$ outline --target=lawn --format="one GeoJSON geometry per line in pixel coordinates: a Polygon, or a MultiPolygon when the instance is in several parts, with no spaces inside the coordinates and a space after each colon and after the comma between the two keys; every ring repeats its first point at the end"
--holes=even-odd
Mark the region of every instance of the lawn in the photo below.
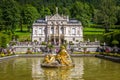
{"type": "Polygon", "coordinates": [[[93,28],[89,27],[87,28],[83,28],[83,32],[84,40],[86,40],[90,39],[90,41],[95,41],[95,39],[102,41],[103,41],[103,39],[104,29],[100,28],[93,28]]]}
{"type": "MultiPolygon", "coordinates": [[[[102,41],[100,42],[104,41],[104,37],[103,37],[105,32],[104,28],[96,28],[86,27],[88,28],[83,28],[84,41],[85,40],[91,39],[90,40],[90,41],[94,41],[95,39],[95,38],[100,41],[102,41]]],[[[113,31],[118,29],[110,29],[110,31],[113,31]]]]}
{"type": "Polygon", "coordinates": [[[33,33],[29,32],[28,31],[26,26],[24,26],[23,29],[22,33],[19,28],[17,30],[16,28],[15,35],[18,35],[19,37],[19,41],[31,40],[31,34],[33,33]]]}

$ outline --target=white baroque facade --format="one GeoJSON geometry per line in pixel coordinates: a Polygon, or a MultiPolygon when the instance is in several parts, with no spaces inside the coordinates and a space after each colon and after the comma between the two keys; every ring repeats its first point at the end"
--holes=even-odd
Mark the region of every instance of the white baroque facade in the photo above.
{"type": "Polygon", "coordinates": [[[55,44],[59,44],[64,42],[66,40],[68,42],[70,41],[75,42],[76,40],[81,41],[83,41],[83,28],[81,22],[77,20],[73,19],[69,19],[69,16],[61,16],[57,13],[54,15],[50,16],[46,16],[45,19],[39,19],[34,22],[32,28],[33,28],[32,33],[32,41],[36,40],[40,42],[43,41],[48,41],[48,40],[55,44]]]}

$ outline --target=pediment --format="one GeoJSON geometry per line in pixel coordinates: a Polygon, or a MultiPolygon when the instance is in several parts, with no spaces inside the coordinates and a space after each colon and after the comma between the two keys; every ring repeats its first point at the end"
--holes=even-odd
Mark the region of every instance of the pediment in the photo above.
{"type": "Polygon", "coordinates": [[[58,14],[54,14],[56,15],[51,16],[50,20],[63,20],[65,19],[58,14]]]}

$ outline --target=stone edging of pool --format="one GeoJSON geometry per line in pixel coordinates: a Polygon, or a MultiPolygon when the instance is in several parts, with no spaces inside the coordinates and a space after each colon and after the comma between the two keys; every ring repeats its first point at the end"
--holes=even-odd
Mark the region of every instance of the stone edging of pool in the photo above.
{"type": "MultiPolygon", "coordinates": [[[[23,57],[43,57],[47,54],[17,54],[15,55],[8,56],[2,57],[0,57],[0,61],[5,60],[12,59],[10,58],[23,57]]],[[[82,56],[90,57],[94,57],[96,55],[94,54],[69,54],[73,57],[84,57],[82,56]]]]}
{"type": "Polygon", "coordinates": [[[95,57],[96,57],[108,60],[120,63],[120,58],[118,57],[107,56],[105,55],[96,54],[95,57]]]}
{"type": "MultiPolygon", "coordinates": [[[[95,57],[109,60],[116,62],[119,62],[120,64],[120,58],[116,57],[107,56],[98,54],[69,54],[73,57],[95,57]]],[[[8,56],[4,57],[0,57],[0,61],[5,60],[12,59],[10,58],[23,57],[43,57],[47,54],[18,54],[16,55],[8,56]]]]}

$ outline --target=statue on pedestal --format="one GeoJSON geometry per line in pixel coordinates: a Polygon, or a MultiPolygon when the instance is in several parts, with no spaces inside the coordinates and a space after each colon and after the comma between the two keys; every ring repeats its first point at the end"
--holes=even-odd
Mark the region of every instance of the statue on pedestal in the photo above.
{"type": "Polygon", "coordinates": [[[75,65],[73,64],[70,56],[64,46],[62,46],[61,45],[60,50],[56,55],[52,54],[50,54],[46,55],[42,64],[40,65],[43,67],[60,67],[67,66],[71,66],[71,67],[75,65]]]}

